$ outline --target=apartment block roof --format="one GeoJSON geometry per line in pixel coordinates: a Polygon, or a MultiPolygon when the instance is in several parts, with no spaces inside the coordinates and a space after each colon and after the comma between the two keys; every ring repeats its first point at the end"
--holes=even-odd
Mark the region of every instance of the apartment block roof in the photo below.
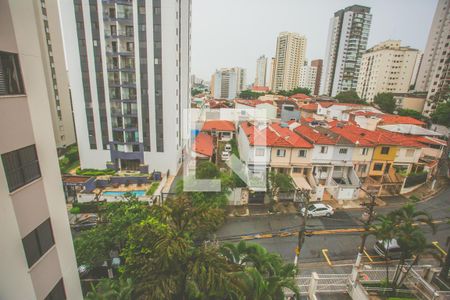
{"type": "Polygon", "coordinates": [[[203,123],[202,131],[210,131],[214,130],[219,131],[230,131],[234,132],[236,129],[234,124],[232,121],[222,120],[208,120],[210,121],[205,121],[204,125],[203,123]]]}
{"type": "Polygon", "coordinates": [[[213,153],[214,149],[213,138],[208,134],[200,132],[195,138],[193,146],[194,152],[207,156],[211,157],[213,153]]]}

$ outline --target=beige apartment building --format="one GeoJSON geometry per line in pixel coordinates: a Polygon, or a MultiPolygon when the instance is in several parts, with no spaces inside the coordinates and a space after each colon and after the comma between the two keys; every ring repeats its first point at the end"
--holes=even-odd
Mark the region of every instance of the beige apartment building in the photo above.
{"type": "MultiPolygon", "coordinates": [[[[2,242],[0,260],[0,299],[36,299],[41,300],[82,299],[82,295],[59,169],[56,146],[52,133],[52,114],[49,101],[51,88],[47,64],[48,48],[41,40],[42,12],[49,5],[57,5],[55,0],[8,0],[0,0],[0,7],[0,190],[0,238],[2,242]]],[[[53,47],[52,53],[61,48],[53,47]]]]}
{"type": "Polygon", "coordinates": [[[281,32],[278,37],[277,40],[275,64],[275,70],[273,76],[272,90],[276,92],[282,90],[291,90],[299,86],[300,73],[300,69],[305,60],[306,46],[307,42],[306,37],[297,33],[289,32],[281,32]]]}
{"type": "Polygon", "coordinates": [[[416,61],[418,50],[399,45],[401,42],[397,40],[389,40],[378,44],[368,50],[363,54],[361,64],[356,91],[361,98],[369,102],[373,101],[375,96],[379,93],[387,92],[396,93],[403,93],[408,92],[416,61]]]}

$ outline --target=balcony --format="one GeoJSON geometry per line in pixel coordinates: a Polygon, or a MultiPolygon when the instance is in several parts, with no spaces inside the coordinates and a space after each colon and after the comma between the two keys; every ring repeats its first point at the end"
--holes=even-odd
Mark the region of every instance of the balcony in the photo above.
{"type": "Polygon", "coordinates": [[[108,30],[109,31],[105,31],[105,38],[108,39],[133,39],[134,37],[134,32],[130,31],[126,31],[122,30],[118,31],[114,31],[112,32],[108,30]]]}
{"type": "Polygon", "coordinates": [[[111,5],[115,4],[128,5],[132,5],[133,0],[102,0],[103,4],[113,4],[111,5]]]}

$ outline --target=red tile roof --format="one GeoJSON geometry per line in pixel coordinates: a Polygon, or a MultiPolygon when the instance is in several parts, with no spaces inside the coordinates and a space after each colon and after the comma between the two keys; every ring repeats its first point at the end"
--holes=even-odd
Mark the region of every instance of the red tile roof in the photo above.
{"type": "Polygon", "coordinates": [[[307,99],[309,99],[312,97],[302,93],[298,93],[293,95],[290,97],[301,100],[307,99]]]}
{"type": "Polygon", "coordinates": [[[381,123],[384,124],[411,124],[421,126],[425,125],[425,123],[421,121],[411,117],[407,116],[402,116],[387,114],[379,114],[378,117],[382,119],[381,123]]]}
{"type": "Polygon", "coordinates": [[[275,147],[298,148],[312,148],[313,146],[309,142],[293,133],[289,128],[285,128],[281,127],[278,123],[271,124],[263,128],[259,129],[252,124],[248,122],[244,122],[240,125],[247,137],[249,141],[250,145],[262,146],[275,147]]]}
{"type": "Polygon", "coordinates": [[[254,92],[267,92],[269,91],[269,87],[263,86],[252,86],[251,90],[254,92]]]}
{"type": "Polygon", "coordinates": [[[233,122],[225,120],[210,120],[208,121],[207,121],[203,124],[202,131],[209,131],[213,130],[220,131],[235,131],[235,126],[233,122]]]}
{"type": "Polygon", "coordinates": [[[331,102],[321,101],[316,103],[320,104],[321,107],[326,108],[327,108],[335,104],[335,102],[331,102]]]}
{"type": "Polygon", "coordinates": [[[316,112],[318,108],[318,104],[316,103],[311,103],[307,104],[300,106],[300,109],[303,110],[307,110],[316,112]]]}
{"type": "Polygon", "coordinates": [[[429,144],[436,145],[445,146],[447,145],[447,141],[436,138],[424,136],[417,136],[415,137],[418,142],[425,144],[429,144]]]}
{"type": "Polygon", "coordinates": [[[235,102],[240,104],[248,106],[255,107],[260,104],[264,104],[265,103],[273,105],[273,101],[269,100],[253,100],[239,99],[235,99],[235,102]]]}
{"type": "Polygon", "coordinates": [[[196,137],[194,141],[193,147],[194,151],[200,154],[211,157],[213,153],[214,147],[213,142],[213,138],[209,135],[205,133],[199,133],[196,137]]]}
{"type": "Polygon", "coordinates": [[[308,125],[302,124],[304,125],[299,126],[294,129],[295,132],[305,138],[310,142],[314,144],[318,144],[333,145],[340,143],[350,143],[349,141],[339,135],[332,132],[328,129],[323,127],[312,127],[308,125]]]}

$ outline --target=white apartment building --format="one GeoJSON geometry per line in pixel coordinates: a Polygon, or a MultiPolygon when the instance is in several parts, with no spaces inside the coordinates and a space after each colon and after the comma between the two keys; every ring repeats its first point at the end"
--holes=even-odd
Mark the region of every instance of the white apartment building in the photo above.
{"type": "Polygon", "coordinates": [[[154,170],[175,173],[181,164],[183,146],[183,110],[188,108],[190,93],[189,85],[191,4],[191,0],[75,0],[61,2],[63,17],[63,28],[80,156],[81,168],[94,168],[98,169],[111,168],[118,170],[136,170],[146,173],[154,170]]]}
{"type": "Polygon", "coordinates": [[[413,74],[411,78],[410,86],[412,86],[415,88],[412,90],[415,90],[416,83],[418,76],[423,57],[423,52],[421,51],[419,51],[417,55],[416,60],[414,67],[413,74]]]}
{"type": "Polygon", "coordinates": [[[307,65],[307,63],[305,63],[305,65],[300,68],[300,72],[299,87],[311,89],[311,93],[314,93],[316,83],[317,75],[318,77],[318,72],[317,67],[307,65]]]}
{"type": "Polygon", "coordinates": [[[291,90],[299,86],[300,68],[305,60],[307,42],[306,37],[297,33],[287,32],[281,32],[277,38],[275,66],[274,70],[272,86],[272,91],[291,90]]]}
{"type": "Polygon", "coordinates": [[[237,97],[241,91],[245,90],[246,74],[245,69],[237,67],[231,68],[223,68],[217,71],[213,74],[211,83],[213,86],[211,89],[213,97],[217,99],[226,99],[231,100],[237,97]]]}
{"type": "Polygon", "coordinates": [[[450,88],[450,61],[449,57],[450,53],[450,0],[439,0],[429,33],[427,44],[425,49],[416,84],[416,90],[421,91],[428,92],[423,114],[428,116],[433,112],[439,102],[449,98],[450,88]]]}
{"type": "Polygon", "coordinates": [[[254,85],[263,87],[267,86],[267,63],[268,59],[264,54],[257,59],[256,66],[256,76],[254,85]]]}
{"type": "Polygon", "coordinates": [[[356,90],[357,83],[362,55],[366,50],[372,17],[369,7],[354,5],[336,12],[330,21],[329,30],[327,41],[326,53],[324,61],[323,72],[321,87],[321,94],[333,96],[343,91],[356,90]]]}
{"type": "Polygon", "coordinates": [[[276,69],[276,59],[277,58],[273,57],[271,59],[270,71],[269,82],[268,81],[269,90],[273,90],[274,77],[275,75],[276,69]]]}
{"type": "Polygon", "coordinates": [[[417,58],[418,50],[403,46],[399,40],[387,40],[376,45],[366,51],[362,58],[357,87],[356,90],[361,99],[372,102],[377,94],[385,92],[396,93],[406,93],[409,89],[417,58]]]}
{"type": "MultiPolygon", "coordinates": [[[[45,299],[54,300],[83,298],[77,268],[58,162],[55,140],[52,133],[53,128],[51,106],[49,99],[53,91],[51,72],[48,72],[48,49],[42,35],[43,21],[43,11],[57,8],[57,0],[28,1],[2,0],[0,4],[0,131],[0,238],[2,242],[0,260],[0,299],[45,299]]],[[[59,47],[53,47],[54,56],[63,55],[59,47]]],[[[58,25],[57,20],[51,18],[49,13],[48,22],[58,25]]]]}

